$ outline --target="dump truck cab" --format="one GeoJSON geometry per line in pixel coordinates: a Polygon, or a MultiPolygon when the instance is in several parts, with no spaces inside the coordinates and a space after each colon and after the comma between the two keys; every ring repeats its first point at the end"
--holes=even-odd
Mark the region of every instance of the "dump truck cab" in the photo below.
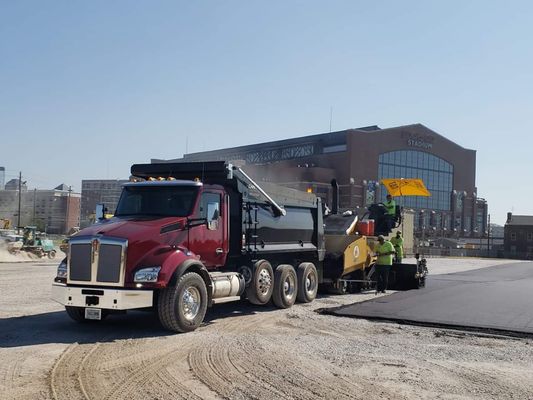
{"type": "Polygon", "coordinates": [[[187,249],[191,253],[208,269],[215,269],[224,265],[228,254],[228,215],[227,208],[228,199],[224,188],[220,185],[205,185],[198,181],[175,180],[160,181],[151,181],[128,183],[124,185],[123,191],[117,207],[114,220],[143,221],[159,228],[159,246],[168,246],[187,249]]]}

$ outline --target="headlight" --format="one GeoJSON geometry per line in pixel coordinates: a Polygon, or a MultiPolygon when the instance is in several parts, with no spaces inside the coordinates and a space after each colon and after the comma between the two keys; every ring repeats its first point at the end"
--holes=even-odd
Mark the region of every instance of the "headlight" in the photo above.
{"type": "Polygon", "coordinates": [[[161,268],[162,267],[158,266],[154,267],[142,268],[135,273],[134,280],[136,282],[155,282],[157,281],[159,272],[161,268]]]}
{"type": "Polygon", "coordinates": [[[59,265],[57,271],[57,278],[67,279],[67,265],[65,261],[62,261],[59,265]]]}

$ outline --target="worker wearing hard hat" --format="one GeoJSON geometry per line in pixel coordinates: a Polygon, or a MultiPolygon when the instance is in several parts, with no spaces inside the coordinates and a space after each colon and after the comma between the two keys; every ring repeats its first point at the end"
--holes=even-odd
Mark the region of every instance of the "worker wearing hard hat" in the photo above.
{"type": "Polygon", "coordinates": [[[377,256],[377,262],[376,260],[375,270],[377,274],[377,287],[376,294],[379,292],[385,294],[388,283],[388,278],[391,267],[393,263],[393,256],[395,253],[394,247],[391,242],[387,240],[381,235],[378,238],[378,242],[375,247],[374,250],[377,256]]]}
{"type": "Polygon", "coordinates": [[[397,231],[395,237],[391,238],[390,242],[392,243],[396,252],[395,261],[395,262],[400,263],[401,263],[403,258],[404,252],[403,248],[404,240],[402,236],[402,232],[401,231],[397,231]]]}

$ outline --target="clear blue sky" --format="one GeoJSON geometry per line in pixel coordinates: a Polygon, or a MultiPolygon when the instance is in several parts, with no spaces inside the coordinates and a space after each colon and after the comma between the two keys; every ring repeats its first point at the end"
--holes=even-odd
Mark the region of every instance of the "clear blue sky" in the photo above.
{"type": "Polygon", "coordinates": [[[177,158],[185,152],[187,139],[189,152],[254,143],[329,131],[330,110],[333,106],[333,131],[376,124],[383,128],[420,122],[463,146],[477,150],[477,193],[489,201],[492,220],[503,224],[508,210],[520,214],[533,214],[533,185],[528,181],[533,174],[533,2],[441,1],[207,1],[30,1],[0,0],[0,110],[1,164],[11,179],[21,170],[31,187],[50,188],[62,182],[80,191],[81,178],[127,178],[132,162],[149,162],[150,158],[177,158]]]}

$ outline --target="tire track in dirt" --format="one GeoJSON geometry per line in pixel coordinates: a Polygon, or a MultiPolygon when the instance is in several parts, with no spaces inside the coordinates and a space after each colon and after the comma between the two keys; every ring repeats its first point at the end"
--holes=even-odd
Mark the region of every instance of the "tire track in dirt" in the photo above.
{"type": "MultiPolygon", "coordinates": [[[[311,355],[305,353],[303,356],[293,353],[287,353],[286,348],[282,348],[277,342],[272,347],[266,349],[267,356],[259,359],[260,361],[257,365],[259,368],[259,376],[266,375],[270,377],[272,383],[277,387],[285,387],[288,395],[294,394],[296,398],[325,398],[346,399],[355,398],[355,394],[361,391],[362,387],[346,380],[339,379],[342,375],[342,370],[335,367],[322,361],[316,363],[311,355]]],[[[279,341],[283,343],[283,338],[279,341]]]]}
{"type": "MultiPolygon", "coordinates": [[[[185,399],[201,399],[186,386],[182,384],[179,376],[175,377],[166,372],[167,367],[171,366],[177,363],[181,360],[185,360],[190,350],[192,335],[190,339],[183,336],[179,337],[178,343],[174,343],[174,340],[169,339],[169,343],[154,351],[151,343],[144,343],[146,345],[136,349],[139,355],[139,365],[135,368],[110,391],[103,399],[131,399],[135,398],[146,399],[146,391],[153,391],[157,392],[163,386],[167,387],[167,394],[171,393],[175,397],[185,399]]],[[[190,376],[190,372],[186,371],[190,376]]]]}
{"type": "Polygon", "coordinates": [[[4,378],[0,384],[6,389],[10,389],[15,386],[15,382],[20,371],[21,365],[21,360],[15,360],[14,362],[6,365],[4,367],[5,370],[3,374],[4,378]]]}
{"type": "Polygon", "coordinates": [[[210,393],[207,387],[190,387],[195,384],[187,362],[188,355],[194,345],[199,345],[199,335],[178,335],[160,340],[130,340],[84,345],[75,344],[68,347],[56,362],[50,374],[50,395],[54,400],[73,399],[99,400],[104,399],[145,399],[148,394],[167,396],[174,398],[200,400],[206,392],[212,398],[216,398],[216,394],[210,393]],[[173,375],[168,372],[167,368],[172,368],[173,375]],[[185,381],[189,382],[189,386],[181,383],[185,381]],[[197,396],[196,392],[203,394],[197,396]]]}
{"type": "Polygon", "coordinates": [[[228,398],[250,398],[259,399],[282,398],[325,398],[348,399],[355,398],[358,392],[372,389],[369,384],[357,385],[345,379],[338,379],[342,371],[336,372],[323,368],[323,362],[312,368],[306,368],[310,362],[308,358],[297,357],[296,361],[289,360],[285,349],[272,343],[261,343],[260,337],[262,332],[269,335],[279,331],[279,320],[286,319],[286,314],[273,312],[266,319],[264,315],[243,318],[223,324],[225,334],[222,340],[219,336],[208,339],[206,346],[194,349],[189,355],[188,361],[195,376],[211,389],[228,398]],[[233,336],[226,333],[236,333],[233,336]]]}
{"type": "MultiPolygon", "coordinates": [[[[493,371],[482,368],[477,364],[475,368],[461,363],[455,362],[448,365],[446,363],[434,361],[428,361],[429,364],[440,369],[441,373],[447,375],[453,383],[448,389],[449,393],[460,394],[468,393],[474,396],[480,396],[489,395],[493,397],[498,393],[507,393],[510,398],[520,398],[524,393],[516,390],[517,377],[516,373],[506,373],[499,367],[497,373],[493,371]]],[[[529,385],[533,387],[533,383],[529,385]]]]}
{"type": "MultiPolygon", "coordinates": [[[[161,370],[173,362],[179,360],[179,356],[180,350],[175,350],[162,357],[156,359],[152,358],[151,363],[142,365],[138,368],[125,379],[113,388],[103,399],[105,400],[145,398],[147,390],[153,389],[154,386],[161,385],[161,379],[157,379],[161,370]]],[[[181,399],[193,398],[195,397],[192,393],[188,394],[188,389],[174,380],[175,384],[173,385],[175,389],[174,395],[181,399]]]]}
{"type": "Polygon", "coordinates": [[[80,390],[83,394],[86,399],[90,399],[91,397],[89,396],[84,384],[84,377],[85,371],[84,373],[85,368],[84,368],[87,361],[96,350],[100,347],[100,343],[96,343],[91,349],[83,358],[79,366],[77,373],[80,390]]]}
{"type": "Polygon", "coordinates": [[[79,376],[79,368],[86,356],[97,344],[87,345],[81,345],[74,343],[66,348],[54,365],[51,371],[50,378],[50,389],[51,395],[54,400],[69,400],[82,399],[91,400],[80,385],[79,376]]]}
{"type": "Polygon", "coordinates": [[[85,382],[83,387],[87,388],[90,398],[98,400],[104,398],[119,385],[138,370],[143,368],[150,362],[152,357],[157,357],[164,354],[157,350],[147,353],[145,340],[140,339],[133,342],[130,340],[122,340],[109,343],[102,343],[85,360],[83,367],[80,371],[80,381],[85,382]]]}
{"type": "Polygon", "coordinates": [[[171,374],[167,368],[162,369],[157,373],[161,386],[166,388],[165,393],[171,394],[174,399],[176,395],[179,394],[185,399],[197,400],[214,399],[218,399],[220,398],[216,393],[209,390],[200,381],[194,380],[188,385],[182,384],[183,381],[191,380],[192,376],[188,368],[188,365],[185,361],[184,366],[187,366],[187,377],[180,373],[178,376],[171,374]]]}
{"type": "Polygon", "coordinates": [[[262,380],[253,375],[248,374],[245,368],[237,368],[230,360],[228,355],[229,350],[217,351],[221,347],[213,343],[206,346],[194,349],[189,356],[189,364],[195,376],[212,390],[227,398],[259,399],[266,398],[265,395],[270,399],[275,398],[289,398],[284,393],[277,390],[277,388],[269,384],[267,377],[262,380]]]}
{"type": "MultiPolygon", "coordinates": [[[[270,324],[272,320],[278,318],[273,314],[268,315],[261,313],[224,319],[217,322],[218,330],[224,331],[224,336],[216,335],[205,331],[204,345],[191,349],[188,358],[188,364],[195,377],[212,390],[225,398],[236,399],[288,398],[285,394],[269,383],[267,379],[262,379],[250,374],[244,363],[232,362],[229,353],[240,352],[238,340],[243,335],[249,336],[263,329],[264,324],[270,324]]],[[[244,356],[253,357],[252,353],[244,356]]]]}
{"type": "Polygon", "coordinates": [[[525,393],[519,389],[511,390],[513,380],[526,378],[526,374],[509,371],[495,380],[491,367],[469,368],[467,361],[451,364],[421,360],[400,363],[401,351],[388,342],[396,336],[394,328],[387,331],[380,327],[373,335],[381,334],[385,340],[378,344],[370,334],[356,338],[360,348],[369,348],[369,353],[359,355],[350,350],[353,333],[349,334],[345,327],[333,325],[327,321],[310,326],[303,325],[304,319],[287,320],[289,314],[284,310],[244,314],[237,317],[218,318],[194,332],[163,337],[121,339],[113,342],[73,345],[66,349],[54,366],[50,386],[54,399],[143,400],[154,398],[199,399],[290,399],[299,398],[312,399],[333,398],[341,400],[359,398],[367,399],[388,398],[432,397],[440,392],[452,396],[483,394],[493,397],[493,393],[511,392],[517,399],[525,393]],[[317,338],[320,343],[339,344],[338,352],[328,353],[317,348],[317,338]],[[427,387],[423,381],[429,377],[436,377],[439,382],[427,387]],[[353,369],[353,362],[360,363],[360,368],[353,369]],[[66,381],[59,385],[58,378],[66,381]]]}

